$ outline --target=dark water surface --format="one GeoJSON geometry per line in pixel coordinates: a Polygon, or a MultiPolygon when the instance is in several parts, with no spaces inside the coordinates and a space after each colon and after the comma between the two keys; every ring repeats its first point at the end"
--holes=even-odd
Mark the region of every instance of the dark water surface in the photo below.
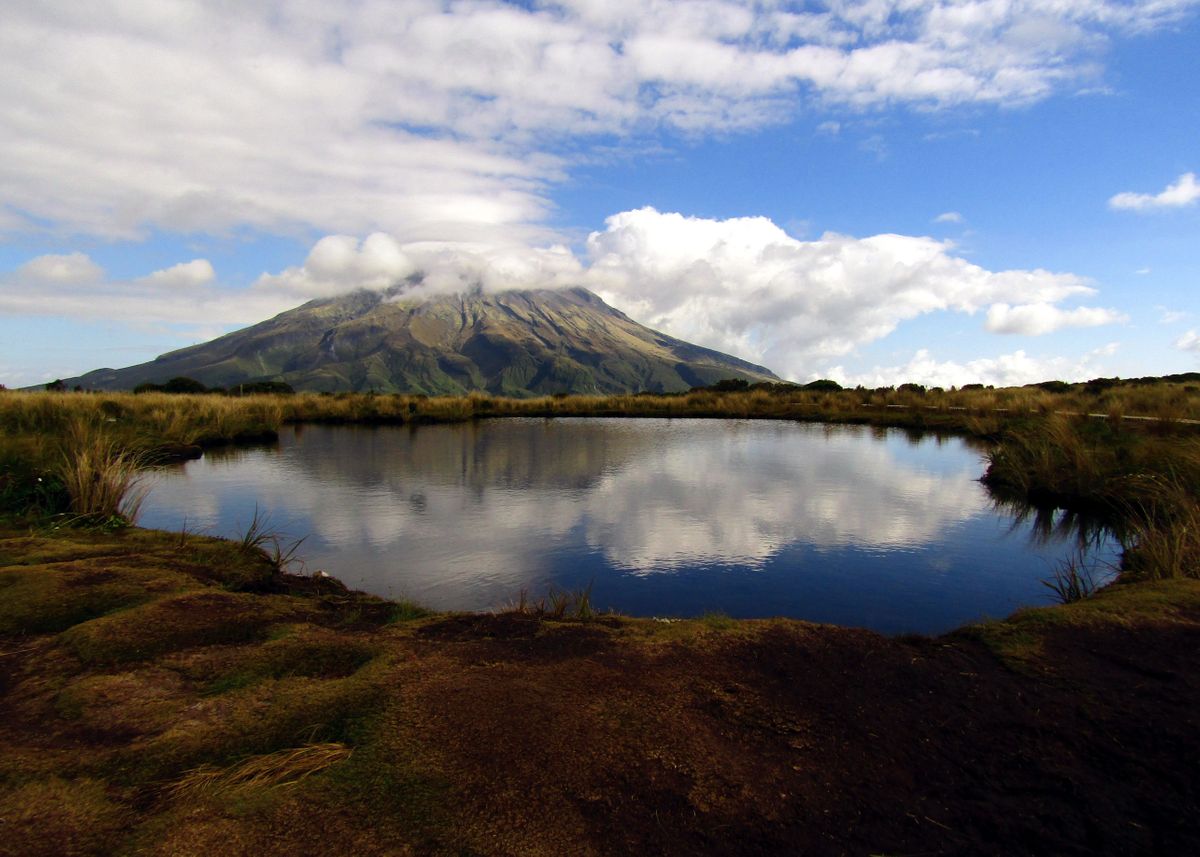
{"type": "MultiPolygon", "coordinates": [[[[238,536],[260,509],[276,529],[306,539],[300,549],[307,571],[324,570],[354,587],[388,597],[406,597],[440,610],[484,610],[513,602],[523,588],[532,595],[592,585],[593,605],[639,616],[691,616],[714,610],[736,617],[784,616],[896,632],[937,633],[986,616],[1002,617],[1020,606],[1051,603],[1054,596],[1041,582],[1078,546],[1071,534],[1046,536],[1026,520],[998,508],[978,479],[984,468],[981,452],[967,441],[879,429],[764,421],[632,419],[515,419],[423,427],[300,427],[284,429],[277,445],[213,453],[158,475],[139,522],[146,526],[238,536]]],[[[1117,545],[1105,537],[1091,548],[1098,561],[1116,561],[1117,545]]]]}

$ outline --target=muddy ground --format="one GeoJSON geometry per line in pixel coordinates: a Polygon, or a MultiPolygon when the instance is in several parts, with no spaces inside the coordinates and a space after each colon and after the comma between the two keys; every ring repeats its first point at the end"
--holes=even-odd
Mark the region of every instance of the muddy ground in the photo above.
{"type": "Polygon", "coordinates": [[[1118,585],[1077,606],[1034,611],[939,638],[902,638],[792,621],[553,619],[520,613],[433,616],[270,575],[233,544],[132,530],[122,534],[0,533],[0,854],[829,854],[1200,854],[1200,681],[1200,581],[1118,585]]]}

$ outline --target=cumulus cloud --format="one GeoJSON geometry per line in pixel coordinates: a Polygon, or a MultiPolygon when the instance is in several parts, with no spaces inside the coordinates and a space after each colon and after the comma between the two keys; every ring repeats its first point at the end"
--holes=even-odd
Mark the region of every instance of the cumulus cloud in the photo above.
{"type": "Polygon", "coordinates": [[[1197,180],[1195,173],[1189,172],[1184,174],[1158,194],[1149,194],[1130,192],[1119,193],[1110,198],[1109,205],[1112,209],[1122,210],[1145,211],[1182,207],[1194,204],[1200,197],[1200,184],[1197,180]]]}
{"type": "Polygon", "coordinates": [[[1048,303],[1039,303],[1013,306],[1003,303],[994,304],[987,312],[985,328],[994,333],[1030,335],[1041,335],[1071,327],[1094,327],[1128,320],[1126,316],[1112,309],[1085,307],[1065,310],[1048,303]]]}
{"type": "Polygon", "coordinates": [[[926,237],[885,234],[859,238],[829,233],[811,242],[792,238],[768,219],[759,217],[709,220],[645,208],[608,217],[605,230],[593,233],[587,243],[590,264],[584,283],[636,320],[678,337],[764,364],[789,377],[802,377],[819,360],[847,354],[859,346],[885,337],[904,321],[939,310],[972,314],[988,306],[1016,304],[1017,316],[1025,314],[1024,306],[1046,306],[1059,325],[1097,321],[1096,311],[1061,311],[1052,306],[1063,299],[1094,294],[1094,289],[1078,275],[1037,270],[988,271],[953,254],[953,244],[926,237]]]}
{"type": "Polygon", "coordinates": [[[1200,353],[1200,335],[1194,330],[1189,330],[1177,339],[1174,344],[1177,349],[1200,353]]]}
{"type": "Polygon", "coordinates": [[[156,271],[136,281],[140,284],[152,288],[181,289],[187,289],[205,285],[213,281],[215,277],[215,272],[210,262],[204,259],[197,259],[184,263],[180,263],[169,268],[156,271]]]}
{"type": "Polygon", "coordinates": [[[295,304],[291,297],[217,288],[214,269],[208,260],[196,259],[129,280],[111,279],[104,270],[84,253],[38,256],[7,274],[0,274],[0,315],[65,317],[93,321],[113,321],[139,325],[171,325],[215,335],[231,327],[260,321],[295,304]]]}
{"type": "Polygon", "coordinates": [[[565,247],[459,242],[407,242],[380,232],[364,238],[331,234],[315,242],[303,264],[260,277],[249,291],[220,288],[211,265],[201,258],[128,281],[113,281],[84,254],[39,257],[0,279],[0,313],[200,324],[209,329],[254,323],[305,301],[364,289],[383,290],[395,287],[415,296],[449,292],[586,286],[637,321],[674,336],[760,363],[787,377],[804,378],[814,366],[889,335],[903,322],[934,312],[976,313],[986,310],[985,329],[998,333],[1041,334],[1064,328],[1108,324],[1125,318],[1114,310],[1088,307],[1061,309],[1058,302],[1095,293],[1083,277],[1040,270],[989,271],[955,255],[952,242],[889,233],[861,238],[828,233],[815,240],[797,240],[767,218],[702,219],[645,208],[615,214],[588,237],[583,261],[565,247]]]}
{"type": "Polygon", "coordinates": [[[965,219],[962,214],[956,211],[949,211],[940,214],[935,217],[933,222],[938,223],[950,223],[959,224],[963,223],[965,219]]]}
{"type": "Polygon", "coordinates": [[[963,362],[948,360],[938,361],[928,349],[920,349],[904,364],[875,368],[862,372],[847,371],[841,366],[834,367],[821,374],[845,385],[862,385],[868,387],[888,386],[903,382],[910,382],[947,388],[972,383],[982,383],[999,387],[1016,386],[1050,380],[1079,381],[1105,374],[1102,359],[1115,353],[1119,347],[1117,343],[1110,343],[1079,357],[1036,357],[1021,350],[993,357],[979,358],[963,362]]]}
{"type": "Polygon", "coordinates": [[[218,4],[192,0],[98,0],[87,2],[8,2],[0,39],[0,190],[0,229],[46,228],[117,238],[139,237],[152,231],[221,232],[245,227],[271,232],[368,234],[379,229],[405,241],[546,241],[547,187],[567,174],[575,154],[598,134],[632,136],[665,127],[697,133],[762,126],[828,103],[870,109],[900,104],[935,109],[964,104],[1021,104],[1096,82],[1106,39],[1170,24],[1195,6],[1196,0],[1062,0],[1053,4],[887,0],[799,9],[783,4],[728,0],[562,0],[531,4],[376,0],[218,4]]]}
{"type": "Polygon", "coordinates": [[[14,273],[12,280],[27,284],[34,289],[42,288],[53,289],[57,287],[88,284],[100,280],[103,276],[103,270],[81,251],[68,254],[49,254],[37,257],[21,265],[14,273]]]}
{"type": "Polygon", "coordinates": [[[298,301],[329,296],[360,289],[381,290],[399,286],[423,294],[469,291],[477,288],[493,291],[521,288],[560,287],[580,283],[584,277],[582,265],[570,250],[561,245],[540,248],[523,245],[497,245],[445,242],[419,242],[404,244],[392,236],[377,232],[360,241],[349,235],[326,236],[316,243],[303,264],[275,274],[265,274],[255,283],[254,292],[298,301]]]}

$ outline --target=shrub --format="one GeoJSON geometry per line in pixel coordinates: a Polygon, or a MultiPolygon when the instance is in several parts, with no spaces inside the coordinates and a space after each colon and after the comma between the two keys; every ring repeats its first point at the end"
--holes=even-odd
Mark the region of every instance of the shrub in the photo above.
{"type": "Polygon", "coordinates": [[[200,382],[188,377],[182,376],[177,376],[167,381],[162,388],[162,392],[173,393],[202,393],[207,392],[208,388],[200,382]]]}
{"type": "Polygon", "coordinates": [[[70,499],[70,511],[81,517],[97,521],[133,523],[149,488],[143,484],[144,468],[148,462],[144,453],[123,448],[87,421],[77,420],[69,426],[66,444],[56,474],[70,499]]]}

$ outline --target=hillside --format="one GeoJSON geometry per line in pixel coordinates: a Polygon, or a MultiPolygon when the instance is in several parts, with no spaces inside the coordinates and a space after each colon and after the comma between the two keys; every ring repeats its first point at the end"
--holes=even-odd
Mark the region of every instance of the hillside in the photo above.
{"type": "Polygon", "coordinates": [[[478,390],[513,396],[577,393],[671,392],[709,384],[727,377],[769,382],[779,379],[766,368],[658,333],[633,321],[584,288],[438,296],[423,300],[409,299],[399,292],[360,292],[310,302],[271,319],[202,344],[167,353],[150,362],[121,369],[100,369],[64,383],[99,390],[131,389],[141,383],[162,383],[178,375],[193,378],[210,387],[228,387],[255,381],[281,381],[305,391],[364,391],[457,394],[478,390]]]}

